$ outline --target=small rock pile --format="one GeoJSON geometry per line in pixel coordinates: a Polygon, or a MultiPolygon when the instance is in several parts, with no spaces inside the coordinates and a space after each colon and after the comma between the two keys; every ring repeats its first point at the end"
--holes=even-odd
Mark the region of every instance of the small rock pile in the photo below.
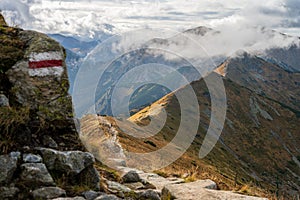
{"type": "Polygon", "coordinates": [[[84,184],[87,187],[96,191],[99,191],[100,187],[100,177],[98,172],[93,165],[95,161],[94,157],[90,153],[78,151],[59,151],[47,148],[37,148],[32,152],[12,152],[9,154],[0,156],[0,199],[51,199],[59,197],[65,197],[67,195],[66,191],[59,187],[59,185],[65,186],[68,185],[80,185],[84,184]]]}
{"type": "Polygon", "coordinates": [[[157,191],[155,186],[140,177],[140,175],[135,170],[131,170],[129,171],[124,173],[124,174],[121,178],[121,183],[120,183],[113,181],[106,181],[106,186],[108,191],[112,194],[114,194],[119,197],[123,199],[130,199],[151,200],[160,200],[160,195],[159,191],[157,191]]]}

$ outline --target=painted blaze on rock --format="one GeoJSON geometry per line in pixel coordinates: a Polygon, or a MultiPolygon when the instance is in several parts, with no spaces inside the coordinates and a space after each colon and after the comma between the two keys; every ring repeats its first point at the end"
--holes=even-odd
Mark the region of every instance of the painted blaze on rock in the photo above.
{"type": "Polygon", "coordinates": [[[28,106],[32,109],[37,110],[38,116],[47,121],[67,119],[72,117],[72,108],[71,99],[68,93],[69,86],[66,66],[64,61],[65,57],[64,49],[55,41],[43,34],[31,31],[20,31],[19,36],[22,39],[24,43],[28,45],[25,51],[24,59],[20,60],[10,69],[6,73],[9,80],[13,86],[11,90],[16,101],[23,106],[28,106]]]}
{"type": "Polygon", "coordinates": [[[36,53],[34,52],[30,54],[29,61],[29,75],[32,76],[50,76],[48,75],[57,76],[61,76],[64,70],[63,65],[63,56],[60,52],[56,51],[49,51],[51,52],[36,53]]]}
{"type": "Polygon", "coordinates": [[[0,146],[0,151],[5,153],[17,148],[29,145],[30,147],[41,146],[44,136],[50,136],[58,145],[58,149],[64,150],[81,149],[81,143],[77,136],[73,119],[73,112],[71,98],[68,93],[69,84],[65,62],[65,50],[59,43],[44,34],[33,31],[27,31],[0,24],[0,37],[6,40],[0,40],[0,93],[4,94],[8,98],[10,107],[6,108],[0,108],[0,132],[7,131],[6,135],[0,135],[0,140],[10,140],[12,145],[5,147],[0,146]],[[11,52],[17,52],[17,54],[11,52]]]}

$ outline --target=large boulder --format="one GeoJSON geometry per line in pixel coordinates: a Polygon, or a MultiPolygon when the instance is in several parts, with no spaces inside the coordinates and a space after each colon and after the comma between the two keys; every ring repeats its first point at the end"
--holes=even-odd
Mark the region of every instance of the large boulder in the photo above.
{"type": "Polygon", "coordinates": [[[53,143],[65,144],[56,148],[63,150],[83,149],[80,141],[78,138],[73,118],[73,112],[71,98],[68,93],[69,85],[65,60],[66,55],[63,47],[57,42],[44,34],[33,31],[26,31],[18,28],[8,27],[5,23],[0,13],[0,111],[0,133],[0,140],[5,141],[10,141],[10,143],[0,144],[0,153],[6,153],[14,149],[30,145],[31,147],[42,146],[46,138],[52,138],[51,147],[57,146],[53,143]]]}
{"type": "Polygon", "coordinates": [[[95,169],[93,165],[95,162],[95,158],[91,153],[79,151],[58,151],[53,149],[45,148],[37,148],[43,158],[45,164],[51,173],[51,171],[55,173],[59,172],[64,175],[68,180],[70,184],[82,184],[82,182],[91,189],[98,190],[100,189],[100,177],[99,172],[95,169]]]}
{"type": "Polygon", "coordinates": [[[161,199],[164,200],[174,199],[183,200],[189,199],[198,200],[212,199],[233,200],[268,200],[264,198],[263,198],[247,196],[238,194],[228,191],[218,191],[214,189],[216,189],[216,185],[213,181],[209,180],[200,180],[198,181],[189,183],[179,184],[173,184],[167,185],[163,188],[162,192],[162,196],[161,199]]]}
{"type": "MultiPolygon", "coordinates": [[[[99,173],[92,164],[83,170],[82,171],[77,177],[77,178],[79,181],[83,181],[87,187],[91,188],[89,189],[98,190],[96,191],[100,190],[100,177],[99,173]]],[[[76,184],[76,181],[75,182],[76,184]]],[[[77,182],[78,184],[78,181],[77,182]]]]}
{"type": "Polygon", "coordinates": [[[122,176],[122,181],[125,183],[133,183],[141,181],[141,179],[139,175],[136,171],[132,170],[128,172],[122,176]]]}
{"type": "Polygon", "coordinates": [[[83,171],[83,170],[89,166],[93,165],[95,161],[94,156],[91,154],[87,152],[75,151],[57,151],[52,149],[46,148],[38,148],[39,152],[40,151],[43,158],[44,162],[49,170],[54,170],[62,172],[68,174],[78,174],[83,171]]]}
{"type": "Polygon", "coordinates": [[[160,197],[158,193],[152,190],[147,190],[142,192],[138,195],[138,199],[141,200],[160,200],[160,197]]]}
{"type": "Polygon", "coordinates": [[[26,163],[21,165],[21,171],[22,169],[21,176],[21,180],[25,182],[26,184],[32,186],[30,187],[35,187],[39,185],[44,186],[54,186],[55,184],[53,179],[49,173],[46,167],[43,163],[26,163]]]}
{"type": "Polygon", "coordinates": [[[63,47],[58,43],[47,36],[41,33],[20,30],[18,34],[20,40],[24,42],[27,47],[25,49],[23,59],[20,60],[6,72],[7,77],[12,85],[11,92],[17,102],[23,106],[28,106],[38,111],[38,116],[46,120],[55,120],[61,116],[63,120],[72,117],[72,113],[71,100],[68,94],[68,80],[66,68],[64,61],[65,59],[65,55],[63,47]]]}

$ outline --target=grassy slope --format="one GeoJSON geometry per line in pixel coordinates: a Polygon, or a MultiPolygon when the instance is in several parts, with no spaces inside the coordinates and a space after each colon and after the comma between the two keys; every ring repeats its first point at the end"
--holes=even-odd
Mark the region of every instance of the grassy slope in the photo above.
{"type": "Polygon", "coordinates": [[[245,56],[236,58],[231,58],[224,62],[216,71],[219,73],[225,75],[229,79],[260,94],[267,97],[270,97],[275,100],[279,101],[292,108],[298,110],[300,109],[300,73],[291,73],[285,70],[278,66],[265,61],[258,57],[245,54],[243,55],[245,56]]]}
{"type": "MultiPolygon", "coordinates": [[[[228,99],[228,107],[227,120],[221,138],[225,145],[219,141],[211,153],[204,160],[199,160],[197,156],[204,136],[209,123],[209,117],[210,101],[204,81],[198,81],[191,83],[196,93],[200,105],[201,113],[201,121],[197,136],[189,150],[178,160],[170,166],[160,171],[160,173],[175,174],[183,174],[188,173],[194,177],[203,178],[210,178],[219,183],[219,187],[223,189],[232,189],[251,194],[266,195],[272,196],[276,191],[276,181],[280,181],[280,186],[279,193],[284,196],[286,191],[290,191],[297,190],[296,185],[299,185],[299,181],[296,176],[300,174],[297,164],[293,161],[292,155],[299,157],[299,152],[297,148],[300,141],[297,127],[299,120],[293,112],[275,101],[260,96],[256,94],[248,89],[238,85],[229,80],[224,80],[228,99]],[[259,127],[254,123],[250,105],[250,98],[257,99],[259,106],[273,117],[272,121],[268,120],[257,114],[260,125],[259,127]],[[294,175],[290,172],[293,171],[294,175]]],[[[170,94],[155,103],[156,104],[164,105],[168,113],[168,118],[166,124],[159,134],[147,139],[136,139],[124,133],[120,133],[120,141],[126,150],[136,152],[147,152],[156,150],[166,145],[175,136],[180,120],[180,112],[178,103],[174,95],[170,94]]],[[[149,106],[132,117],[131,120],[136,121],[140,124],[146,124],[150,121],[146,114],[152,109],[149,106]]]]}

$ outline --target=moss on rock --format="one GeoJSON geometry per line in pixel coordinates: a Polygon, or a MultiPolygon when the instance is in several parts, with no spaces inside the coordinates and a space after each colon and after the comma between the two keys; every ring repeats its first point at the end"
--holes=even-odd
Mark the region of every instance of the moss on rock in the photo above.
{"type": "Polygon", "coordinates": [[[26,31],[18,28],[8,27],[4,22],[2,15],[0,13],[0,92],[8,97],[9,101],[10,107],[0,109],[0,139],[5,142],[0,143],[0,153],[4,153],[22,147],[27,144],[30,144],[32,148],[36,146],[41,146],[44,136],[50,136],[59,146],[58,148],[62,150],[83,149],[75,128],[71,98],[68,93],[69,85],[67,70],[65,63],[65,50],[59,43],[44,34],[33,31],[26,31]],[[45,52],[53,52],[63,59],[62,65],[63,73],[58,75],[54,75],[50,74],[41,76],[30,75],[29,70],[29,59],[32,54],[44,53],[45,52]],[[27,116],[23,115],[26,110],[27,116]]]}
{"type": "Polygon", "coordinates": [[[0,12],[0,26],[6,26],[7,24],[4,18],[0,12]]]}
{"type": "Polygon", "coordinates": [[[4,73],[5,72],[9,69],[19,60],[23,58],[24,54],[25,43],[19,38],[19,35],[20,29],[4,26],[1,23],[1,18],[2,16],[0,14],[0,61],[1,59],[0,66],[0,73],[4,73]]]}

